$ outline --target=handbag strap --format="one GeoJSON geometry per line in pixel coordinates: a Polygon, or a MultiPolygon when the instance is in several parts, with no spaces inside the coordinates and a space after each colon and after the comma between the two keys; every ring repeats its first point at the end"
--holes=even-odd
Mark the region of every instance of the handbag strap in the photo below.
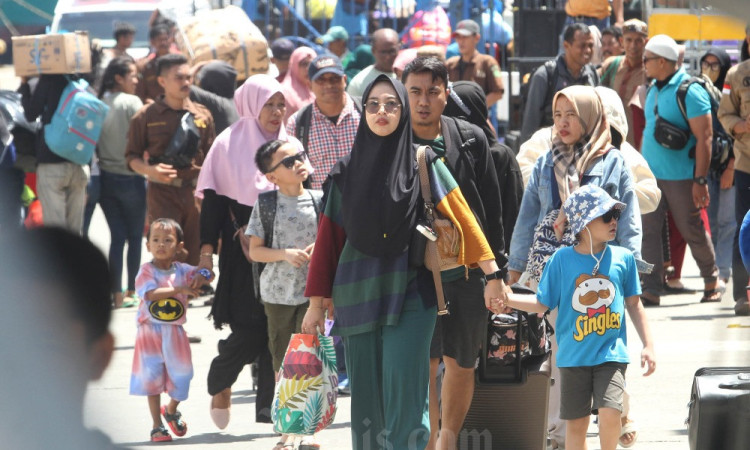
{"type": "MultiPolygon", "coordinates": [[[[419,146],[417,150],[418,173],[421,187],[421,192],[424,203],[425,213],[427,220],[431,222],[434,214],[434,205],[432,201],[431,191],[429,183],[429,175],[427,170],[426,153],[427,146],[419,146]]],[[[435,251],[426,250],[428,254],[432,255],[433,260],[432,269],[433,280],[436,290],[437,297],[438,315],[444,315],[448,314],[448,309],[445,300],[441,276],[439,268],[440,266],[438,253],[436,248],[434,248],[435,251]]],[[[436,247],[435,243],[428,240],[427,245],[428,247],[436,247]]]]}

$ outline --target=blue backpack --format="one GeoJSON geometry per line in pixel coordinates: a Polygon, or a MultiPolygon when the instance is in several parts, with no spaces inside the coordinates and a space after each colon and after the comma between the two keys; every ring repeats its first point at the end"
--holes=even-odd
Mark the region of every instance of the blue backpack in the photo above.
{"type": "Polygon", "coordinates": [[[45,142],[52,152],[68,160],[78,164],[84,165],[89,163],[95,150],[109,107],[88,90],[88,83],[84,80],[73,80],[68,77],[68,83],[64,90],[50,123],[44,127],[44,134],[45,142]]]}

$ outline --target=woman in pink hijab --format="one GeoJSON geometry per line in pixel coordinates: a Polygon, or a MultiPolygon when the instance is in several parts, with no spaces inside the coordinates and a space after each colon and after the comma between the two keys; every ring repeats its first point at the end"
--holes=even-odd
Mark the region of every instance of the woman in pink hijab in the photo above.
{"type": "Polygon", "coordinates": [[[267,141],[278,139],[294,142],[302,151],[302,146],[295,138],[287,136],[283,122],[286,111],[286,104],[281,85],[272,77],[265,75],[254,75],[235,91],[234,100],[240,119],[217,136],[202,166],[196,188],[196,197],[201,198],[201,251],[199,268],[213,269],[213,254],[217,251],[219,238],[222,242],[219,258],[219,276],[211,312],[215,327],[230,326],[232,333],[219,343],[219,354],[212,362],[208,376],[208,390],[211,397],[211,416],[217,426],[222,429],[228,425],[231,402],[231,387],[244,367],[257,359],[259,363],[258,386],[256,404],[256,422],[271,423],[270,412],[275,382],[268,345],[266,318],[263,307],[255,296],[252,269],[245,255],[239,240],[260,192],[275,188],[257,169],[254,158],[256,150],[267,141]]]}
{"type": "Polygon", "coordinates": [[[308,68],[311,61],[317,55],[315,51],[309,47],[302,46],[294,50],[290,57],[288,72],[282,82],[283,93],[287,103],[286,114],[283,121],[286,123],[287,119],[298,110],[315,100],[315,97],[311,89],[311,83],[308,76],[308,68]]]}

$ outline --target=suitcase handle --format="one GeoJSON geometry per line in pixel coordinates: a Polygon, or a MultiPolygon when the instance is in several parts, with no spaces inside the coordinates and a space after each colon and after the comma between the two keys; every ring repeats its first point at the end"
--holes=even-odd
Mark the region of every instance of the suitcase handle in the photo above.
{"type": "Polygon", "coordinates": [[[719,388],[723,389],[740,390],[750,390],[750,381],[742,381],[744,382],[724,383],[719,384],[719,388]]]}

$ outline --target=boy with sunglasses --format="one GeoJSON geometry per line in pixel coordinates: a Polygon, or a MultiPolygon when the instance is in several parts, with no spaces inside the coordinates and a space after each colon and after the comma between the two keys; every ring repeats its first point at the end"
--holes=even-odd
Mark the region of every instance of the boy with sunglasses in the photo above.
{"type": "Polygon", "coordinates": [[[589,184],[581,187],[572,193],[563,206],[571,230],[576,236],[576,246],[562,248],[555,252],[546,264],[535,296],[508,294],[508,302],[498,301],[489,307],[497,313],[509,307],[540,313],[558,307],[555,335],[558,343],[557,363],[561,374],[560,417],[567,422],[565,449],[584,449],[590,415],[598,413],[600,443],[603,450],[615,450],[621,431],[621,417],[626,368],[629,361],[625,317],[624,313],[626,308],[642,342],[641,367],[649,366],[643,376],[649,376],[656,368],[652,338],[644,310],[639,298],[641,291],[634,256],[628,249],[607,244],[616,237],[618,217],[625,204],[614,200],[600,187],[589,184]]]}
{"type": "MultiPolygon", "coordinates": [[[[262,194],[252,211],[246,233],[250,238],[250,256],[254,262],[266,263],[260,275],[260,294],[268,322],[269,349],[272,356],[272,364],[277,377],[292,333],[300,333],[302,321],[309,305],[309,299],[304,297],[309,262],[317,235],[318,215],[321,207],[322,191],[303,188],[303,184],[312,172],[312,168],[304,152],[298,144],[279,140],[272,140],[262,145],[257,151],[255,157],[256,165],[269,181],[277,185],[278,190],[262,194]],[[275,202],[264,202],[264,195],[276,196],[275,202]],[[268,215],[272,218],[270,222],[273,228],[269,230],[265,229],[269,222],[268,215]],[[269,204],[275,204],[275,210],[267,210],[269,204]]],[[[289,436],[283,434],[277,447],[284,448],[289,436]]]]}

